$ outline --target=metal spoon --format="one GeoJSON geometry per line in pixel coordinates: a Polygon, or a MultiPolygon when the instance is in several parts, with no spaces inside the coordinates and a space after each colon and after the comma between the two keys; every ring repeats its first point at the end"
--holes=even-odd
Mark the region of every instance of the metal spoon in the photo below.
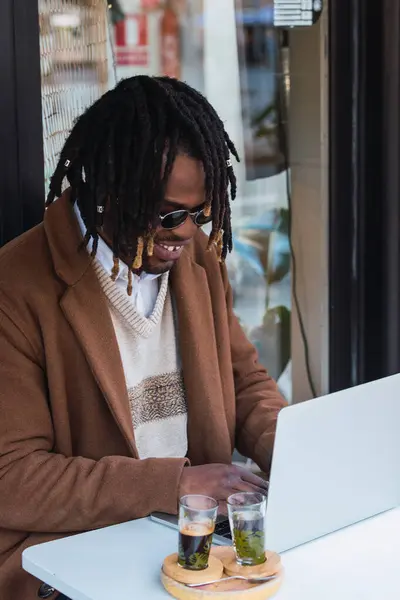
{"type": "Polygon", "coordinates": [[[203,583],[186,584],[187,587],[191,588],[195,588],[213,584],[237,579],[246,581],[251,584],[262,583],[270,581],[276,579],[278,575],[276,574],[271,576],[265,577],[248,577],[237,575],[224,578],[203,583]]]}

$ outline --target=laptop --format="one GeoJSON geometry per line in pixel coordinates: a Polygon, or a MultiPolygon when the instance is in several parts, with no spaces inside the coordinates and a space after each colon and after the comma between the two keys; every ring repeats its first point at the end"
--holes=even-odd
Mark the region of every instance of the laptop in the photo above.
{"type": "MultiPolygon", "coordinates": [[[[273,457],[267,506],[266,531],[266,546],[278,552],[285,551],[396,507],[400,505],[400,374],[285,408],[279,413],[273,457]]],[[[213,543],[224,545],[231,543],[229,525],[225,516],[218,519],[213,543]]],[[[177,528],[177,518],[158,513],[151,516],[154,521],[177,528]]]]}

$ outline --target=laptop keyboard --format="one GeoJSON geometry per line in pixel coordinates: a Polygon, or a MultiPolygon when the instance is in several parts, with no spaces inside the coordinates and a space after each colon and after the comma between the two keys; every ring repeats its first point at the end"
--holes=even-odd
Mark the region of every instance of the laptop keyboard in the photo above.
{"type": "Polygon", "coordinates": [[[228,539],[230,540],[232,539],[231,534],[229,522],[227,519],[216,524],[215,530],[215,534],[228,539]]]}

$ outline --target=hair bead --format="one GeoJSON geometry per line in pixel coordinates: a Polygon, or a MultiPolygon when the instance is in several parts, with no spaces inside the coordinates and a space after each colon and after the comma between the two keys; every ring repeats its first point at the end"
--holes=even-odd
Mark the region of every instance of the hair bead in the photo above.
{"type": "Polygon", "coordinates": [[[142,267],[143,261],[143,256],[144,242],[143,237],[140,236],[138,239],[137,249],[136,256],[132,264],[132,269],[134,270],[138,270],[142,267]]]}
{"type": "Polygon", "coordinates": [[[113,266],[111,276],[112,281],[114,281],[115,282],[119,274],[120,268],[119,262],[119,258],[118,257],[114,255],[113,258],[113,266]]]}
{"type": "Polygon", "coordinates": [[[154,252],[154,234],[149,234],[147,240],[147,244],[146,249],[148,257],[152,257],[154,252]]]}
{"type": "Polygon", "coordinates": [[[128,296],[132,296],[133,289],[132,280],[132,272],[130,268],[128,271],[128,279],[127,292],[128,296]]]}

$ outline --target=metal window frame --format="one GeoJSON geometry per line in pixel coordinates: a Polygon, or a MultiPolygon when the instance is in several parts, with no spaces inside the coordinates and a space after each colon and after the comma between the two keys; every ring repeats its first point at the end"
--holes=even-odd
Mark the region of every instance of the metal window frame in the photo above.
{"type": "Polygon", "coordinates": [[[398,73],[400,65],[400,46],[398,39],[400,28],[400,13],[399,0],[378,3],[373,0],[336,0],[329,3],[330,17],[330,254],[329,268],[330,294],[330,390],[334,391],[384,377],[400,370],[400,248],[399,231],[400,223],[399,192],[400,132],[399,123],[400,81],[398,73]]]}
{"type": "Polygon", "coordinates": [[[356,324],[352,321],[355,312],[354,299],[354,291],[355,264],[352,259],[356,250],[353,244],[357,225],[352,167],[353,161],[353,116],[350,109],[353,103],[353,67],[350,58],[353,52],[352,31],[352,15],[351,2],[347,0],[337,0],[328,4],[329,52],[329,308],[329,387],[331,392],[349,386],[355,379],[354,373],[356,356],[354,340],[357,334],[356,324]],[[340,121],[341,127],[334,126],[340,121]]]}
{"type": "Polygon", "coordinates": [[[2,17],[0,21],[0,246],[27,230],[41,221],[44,209],[44,170],[41,95],[38,2],[33,0],[2,0],[2,17]]]}
{"type": "Polygon", "coordinates": [[[387,375],[400,372],[400,214],[400,114],[399,110],[400,102],[400,0],[382,0],[383,20],[383,46],[384,58],[382,71],[383,75],[383,97],[384,101],[383,122],[383,175],[382,196],[386,208],[384,218],[384,257],[383,272],[385,280],[384,317],[383,327],[385,332],[383,355],[385,359],[387,375]]]}

